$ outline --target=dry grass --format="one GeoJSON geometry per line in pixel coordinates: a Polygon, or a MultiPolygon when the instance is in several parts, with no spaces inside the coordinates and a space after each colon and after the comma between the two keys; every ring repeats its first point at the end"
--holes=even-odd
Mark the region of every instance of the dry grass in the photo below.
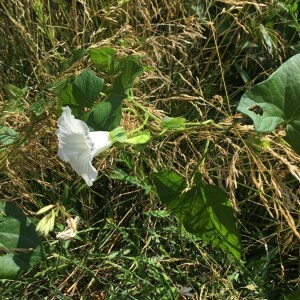
{"type": "MultiPolygon", "coordinates": [[[[112,180],[109,176],[114,166],[123,169],[142,182],[149,183],[148,175],[160,168],[171,168],[185,177],[191,173],[208,146],[209,152],[200,168],[205,180],[221,187],[230,195],[243,234],[244,258],[249,262],[269,254],[266,246],[276,250],[272,263],[280,275],[272,277],[279,286],[287,287],[298,276],[293,273],[299,245],[299,232],[300,158],[283,142],[281,132],[258,137],[252,126],[243,123],[242,116],[234,113],[236,101],[247,86],[266,77],[288,54],[280,32],[273,30],[276,53],[270,53],[255,22],[264,21],[271,7],[254,1],[207,1],[203,4],[199,3],[199,14],[191,14],[182,1],[92,1],[15,1],[0,4],[0,39],[4,41],[0,57],[0,110],[8,100],[4,90],[6,84],[11,83],[21,88],[27,85],[30,89],[21,99],[25,110],[3,115],[0,123],[19,131],[21,139],[14,145],[0,148],[1,176],[0,183],[1,199],[17,201],[27,213],[59,199],[66,184],[74,191],[74,197],[78,200],[77,209],[81,210],[86,223],[84,229],[98,225],[97,218],[112,220],[104,230],[104,237],[94,234],[80,246],[71,250],[73,256],[102,251],[106,256],[98,263],[89,262],[84,269],[79,262],[68,274],[59,273],[51,284],[74,299],[98,293],[98,299],[105,299],[105,284],[115,281],[114,272],[122,272],[128,267],[121,258],[115,265],[107,260],[110,254],[122,248],[126,239],[123,229],[132,221],[139,228],[144,226],[137,220],[142,211],[149,212],[160,207],[153,193],[145,196],[143,187],[112,180]],[[192,128],[182,133],[171,133],[153,141],[143,154],[127,149],[126,159],[132,159],[134,165],[131,169],[122,161],[122,149],[114,149],[104,157],[97,159],[95,164],[101,172],[103,181],[96,184],[94,189],[88,192],[82,187],[80,179],[56,157],[57,144],[55,136],[56,121],[55,106],[49,108],[39,117],[34,117],[27,109],[37,99],[47,83],[91,65],[87,58],[62,75],[59,70],[61,62],[77,47],[95,47],[110,46],[116,49],[120,57],[127,54],[144,56],[144,61],[151,69],[140,77],[135,87],[135,99],[146,109],[161,119],[166,115],[183,116],[191,121],[213,119],[218,125],[209,124],[199,128],[192,128]],[[108,198],[112,215],[106,215],[105,207],[95,214],[96,204],[108,198]],[[250,79],[245,83],[241,78],[240,69],[246,70],[250,79]],[[260,49],[247,48],[245,42],[256,43],[260,49]],[[261,63],[257,58],[260,51],[267,58],[261,63]],[[131,206],[125,213],[126,200],[131,206]],[[237,47],[237,39],[243,47],[237,47]],[[98,279],[100,270],[103,278],[98,279]]],[[[199,299],[213,299],[222,293],[214,288],[215,282],[229,299],[243,298],[242,293],[228,277],[235,265],[225,268],[194,242],[192,247],[205,261],[206,271],[202,271],[212,282],[204,282],[198,295],[199,299]]],[[[161,260],[157,269],[164,268],[163,273],[173,272],[170,266],[191,273],[191,281],[199,279],[192,268],[200,268],[195,258],[183,259],[176,265],[176,259],[170,255],[168,262],[161,260]]],[[[161,223],[149,217],[146,229],[156,228],[171,254],[175,245],[165,240],[160,228],[174,221],[168,219],[161,223]]],[[[140,125],[141,121],[125,110],[122,123],[128,130],[140,125]]],[[[144,256],[160,252],[150,242],[150,234],[143,232],[144,256]]],[[[143,120],[143,111],[126,101],[125,108],[135,108],[143,120]]],[[[48,102],[57,98],[48,91],[43,94],[48,102]]],[[[154,132],[159,125],[153,119],[148,128],[154,132]]],[[[181,240],[174,234],[169,233],[167,237],[181,240]]],[[[137,268],[132,260],[129,271],[137,268]]],[[[244,280],[240,285],[251,290],[244,280]]]]}

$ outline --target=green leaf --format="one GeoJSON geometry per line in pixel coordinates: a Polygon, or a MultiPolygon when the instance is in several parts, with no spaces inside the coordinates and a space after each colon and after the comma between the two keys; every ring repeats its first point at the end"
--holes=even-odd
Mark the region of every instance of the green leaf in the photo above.
{"type": "Polygon", "coordinates": [[[110,131],[115,128],[119,126],[121,120],[122,112],[122,105],[123,101],[127,96],[128,89],[132,89],[135,78],[143,72],[144,68],[128,58],[126,58],[122,63],[122,71],[120,75],[116,79],[114,83],[110,93],[105,101],[111,103],[112,108],[110,117],[108,119],[106,125],[107,130],[110,131]]]}
{"type": "Polygon", "coordinates": [[[126,172],[119,168],[113,167],[113,172],[110,173],[109,176],[112,179],[123,181],[142,188],[145,190],[145,194],[147,195],[148,194],[152,191],[152,187],[144,180],[141,180],[139,179],[135,176],[127,174],[126,172]]]}
{"type": "Polygon", "coordinates": [[[120,143],[122,144],[127,139],[126,132],[124,127],[118,127],[116,128],[110,132],[110,137],[114,144],[115,143],[120,143]]]}
{"type": "Polygon", "coordinates": [[[300,154],[300,84],[300,54],[297,54],[288,60],[265,81],[256,85],[247,91],[242,97],[237,109],[241,112],[249,116],[254,121],[255,129],[259,132],[269,132],[273,130],[279,125],[283,124],[286,125],[286,140],[297,153],[300,154]]]}
{"type": "Polygon", "coordinates": [[[168,206],[170,202],[171,203],[176,199],[178,199],[181,195],[181,194],[186,187],[185,180],[180,176],[173,172],[167,171],[163,171],[165,172],[159,172],[154,174],[154,181],[160,200],[168,206]]]}
{"type": "Polygon", "coordinates": [[[60,70],[62,72],[63,72],[70,68],[71,66],[82,58],[84,58],[83,57],[85,53],[85,49],[81,48],[79,49],[75,49],[72,54],[66,61],[62,63],[60,70]]]}
{"type": "Polygon", "coordinates": [[[7,98],[16,100],[19,99],[25,95],[28,90],[28,87],[25,87],[21,89],[16,86],[15,86],[11,84],[6,84],[4,87],[4,89],[6,93],[7,98]]]}
{"type": "Polygon", "coordinates": [[[109,117],[112,108],[110,103],[106,102],[102,102],[96,105],[95,105],[93,109],[88,113],[89,116],[86,123],[95,130],[98,131],[104,130],[108,129],[105,126],[106,122],[109,117]]]}
{"type": "Polygon", "coordinates": [[[62,112],[62,108],[68,106],[70,107],[74,116],[77,117],[82,114],[83,110],[83,108],[78,105],[76,100],[73,95],[73,88],[72,84],[69,84],[61,93],[59,97],[58,104],[58,114],[59,116],[62,112]]]}
{"type": "Polygon", "coordinates": [[[196,174],[195,179],[195,184],[187,192],[185,189],[184,179],[172,172],[159,172],[154,175],[154,180],[158,194],[160,199],[168,208],[172,210],[182,223],[187,231],[199,237],[217,248],[229,251],[238,259],[240,259],[241,253],[241,246],[239,233],[235,226],[235,222],[230,201],[225,193],[217,187],[212,185],[204,185],[200,174],[196,174]]]}
{"type": "Polygon", "coordinates": [[[92,48],[88,49],[90,57],[94,65],[102,70],[107,71],[111,70],[109,69],[114,69],[114,65],[116,62],[116,51],[112,48],[107,47],[104,47],[100,48],[92,48]]]}
{"type": "Polygon", "coordinates": [[[13,202],[1,202],[0,205],[0,269],[0,279],[12,279],[17,277],[20,272],[29,270],[32,266],[41,261],[43,257],[43,250],[41,241],[35,230],[35,226],[30,221],[17,207],[13,202]]]}
{"type": "Polygon", "coordinates": [[[144,67],[140,65],[136,62],[130,59],[130,56],[129,58],[125,60],[122,66],[122,75],[121,73],[122,78],[122,82],[125,90],[129,89],[133,87],[134,80],[144,71],[144,67]]]}
{"type": "Polygon", "coordinates": [[[105,101],[106,102],[110,103],[112,108],[110,115],[105,125],[105,126],[109,132],[110,131],[115,128],[119,126],[121,120],[122,114],[122,105],[123,101],[127,96],[123,84],[122,85],[121,74],[115,81],[113,85],[112,89],[110,93],[105,101]]]}
{"type": "Polygon", "coordinates": [[[300,288],[299,288],[294,291],[286,295],[284,295],[284,300],[293,300],[300,299],[300,288]]]}
{"type": "Polygon", "coordinates": [[[169,130],[176,129],[184,129],[185,127],[185,125],[186,119],[179,117],[176,118],[172,117],[165,117],[161,123],[161,126],[164,128],[171,129],[169,130]]]}
{"type": "Polygon", "coordinates": [[[74,82],[72,86],[73,86],[72,90],[73,96],[76,102],[79,106],[92,108],[90,107],[92,107],[95,100],[97,98],[103,87],[103,79],[100,78],[95,75],[91,70],[88,69],[84,69],[74,82]]]}
{"type": "Polygon", "coordinates": [[[125,140],[125,143],[132,145],[146,144],[151,138],[151,134],[150,134],[149,130],[144,130],[146,131],[139,132],[137,133],[133,136],[125,140]]]}
{"type": "Polygon", "coordinates": [[[2,111],[2,115],[4,116],[10,113],[23,112],[25,109],[24,102],[22,101],[22,97],[25,96],[26,92],[28,91],[28,87],[25,87],[21,89],[11,84],[5,84],[4,88],[6,95],[7,100],[6,98],[5,104],[2,111]]]}
{"type": "Polygon", "coordinates": [[[46,101],[44,97],[43,96],[39,96],[37,100],[30,105],[29,110],[30,111],[36,115],[34,116],[39,116],[46,111],[49,107],[53,106],[53,101],[49,100],[46,101]]]}
{"type": "Polygon", "coordinates": [[[57,96],[60,96],[63,91],[68,85],[72,83],[74,79],[73,76],[70,76],[70,77],[59,79],[56,80],[48,84],[47,84],[45,88],[49,91],[57,96]]]}
{"type": "Polygon", "coordinates": [[[9,127],[5,126],[1,126],[0,129],[0,144],[4,144],[2,145],[6,146],[13,143],[16,139],[18,134],[15,130],[9,127]]]}

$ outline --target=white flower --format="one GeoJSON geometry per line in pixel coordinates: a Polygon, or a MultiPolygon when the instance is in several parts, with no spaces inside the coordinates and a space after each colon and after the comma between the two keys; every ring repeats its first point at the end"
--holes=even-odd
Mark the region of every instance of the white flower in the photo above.
{"type": "Polygon", "coordinates": [[[92,161],[95,156],[101,152],[107,149],[113,144],[108,131],[98,131],[90,132],[88,126],[83,121],[76,119],[72,114],[71,110],[68,106],[63,108],[63,112],[61,116],[58,120],[58,128],[56,132],[59,142],[59,147],[58,154],[59,158],[66,162],[69,162],[72,167],[77,173],[78,175],[82,176],[88,186],[92,186],[93,182],[97,178],[98,173],[92,165],[92,161]]]}
{"type": "Polygon", "coordinates": [[[67,240],[71,240],[72,239],[76,236],[77,232],[77,226],[79,223],[80,218],[77,215],[74,220],[72,217],[70,217],[66,220],[67,226],[63,231],[58,233],[56,236],[57,239],[67,240]]]}

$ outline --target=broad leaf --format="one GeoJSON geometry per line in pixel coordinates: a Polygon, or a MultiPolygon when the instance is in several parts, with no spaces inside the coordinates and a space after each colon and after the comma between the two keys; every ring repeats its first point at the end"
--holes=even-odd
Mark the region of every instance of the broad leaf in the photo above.
{"type": "Polygon", "coordinates": [[[13,143],[16,140],[17,136],[17,132],[13,129],[9,127],[5,126],[1,126],[0,129],[0,146],[1,144],[5,146],[6,146],[13,143]]]}
{"type": "Polygon", "coordinates": [[[58,114],[59,116],[62,112],[62,108],[68,106],[70,107],[75,117],[77,117],[83,113],[83,107],[79,106],[76,100],[73,95],[73,85],[71,84],[69,84],[61,93],[59,97],[58,104],[58,114]]]}
{"type": "Polygon", "coordinates": [[[102,90],[103,86],[103,79],[100,78],[95,75],[91,70],[87,69],[84,69],[74,82],[72,86],[73,86],[72,92],[77,104],[83,107],[87,107],[91,108],[92,107],[94,102],[102,90]]]}
{"type": "Polygon", "coordinates": [[[122,62],[122,71],[120,75],[116,79],[113,85],[112,89],[110,93],[105,101],[110,103],[112,107],[111,114],[107,121],[106,126],[107,130],[111,130],[119,126],[121,120],[122,110],[122,105],[123,101],[127,96],[128,89],[132,89],[135,78],[143,72],[144,68],[128,58],[122,62]]]}
{"type": "Polygon", "coordinates": [[[86,120],[87,125],[94,129],[96,131],[107,130],[106,125],[105,127],[106,122],[109,117],[112,108],[110,103],[104,102],[102,102],[98,104],[93,108],[91,110],[88,114],[89,115],[87,121],[86,120]]]}
{"type": "Polygon", "coordinates": [[[35,230],[35,226],[30,221],[16,206],[13,202],[1,202],[0,207],[0,279],[8,279],[16,278],[21,271],[28,271],[32,266],[41,261],[43,255],[43,251],[41,241],[35,230]]]}
{"type": "Polygon", "coordinates": [[[269,132],[275,129],[277,126],[282,124],[286,126],[286,140],[297,153],[300,154],[300,68],[300,54],[297,54],[287,61],[265,81],[254,86],[243,95],[237,109],[241,112],[249,116],[254,121],[255,129],[259,132],[269,132]]]}
{"type": "Polygon", "coordinates": [[[140,65],[136,62],[130,59],[130,56],[129,58],[125,60],[123,65],[122,68],[122,82],[125,90],[132,88],[134,81],[144,70],[143,66],[140,65]]]}
{"type": "Polygon", "coordinates": [[[121,74],[115,81],[113,85],[112,89],[105,102],[110,103],[112,108],[111,113],[105,125],[108,131],[109,131],[119,126],[121,120],[122,112],[122,105],[123,101],[127,96],[123,84],[122,85],[121,74]]]}
{"type": "Polygon", "coordinates": [[[162,202],[175,213],[175,214],[181,221],[187,231],[197,236],[216,247],[225,250],[230,251],[236,258],[240,259],[241,246],[239,233],[235,226],[235,222],[230,202],[227,196],[222,190],[215,186],[211,185],[204,185],[200,175],[196,173],[195,182],[191,189],[185,191],[184,179],[172,172],[161,172],[154,175],[154,180],[158,194],[162,202]]]}

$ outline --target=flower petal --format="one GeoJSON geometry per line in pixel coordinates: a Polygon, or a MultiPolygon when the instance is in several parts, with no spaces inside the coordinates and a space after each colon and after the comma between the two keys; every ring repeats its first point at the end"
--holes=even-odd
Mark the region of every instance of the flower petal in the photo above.
{"type": "Polygon", "coordinates": [[[77,174],[83,177],[89,187],[92,185],[98,174],[96,170],[92,165],[92,159],[98,154],[108,148],[112,145],[112,140],[110,139],[109,132],[101,131],[90,132],[88,126],[82,121],[75,118],[69,107],[64,107],[63,112],[58,121],[58,128],[56,132],[59,142],[59,147],[58,154],[59,158],[66,162],[69,162],[71,166],[77,174]]]}
{"type": "Polygon", "coordinates": [[[110,137],[109,132],[105,131],[97,131],[93,132],[90,132],[89,135],[90,139],[92,140],[94,145],[92,151],[91,150],[93,158],[94,157],[100,153],[107,149],[112,145],[112,141],[110,137]]]}

